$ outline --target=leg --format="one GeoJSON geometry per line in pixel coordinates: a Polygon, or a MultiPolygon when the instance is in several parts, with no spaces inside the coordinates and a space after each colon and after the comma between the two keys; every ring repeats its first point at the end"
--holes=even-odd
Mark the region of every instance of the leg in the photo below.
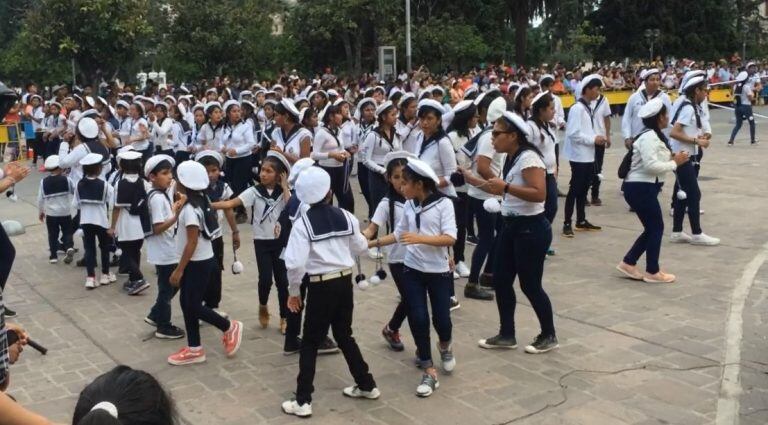
{"type": "Polygon", "coordinates": [[[756,140],[755,137],[756,126],[753,113],[752,106],[750,105],[746,105],[745,110],[749,127],[750,137],[750,142],[754,144],[756,140]]]}
{"type": "MultiPolygon", "coordinates": [[[[194,285],[199,288],[196,290],[200,293],[196,295],[194,306],[196,319],[199,319],[214,326],[223,332],[228,331],[231,322],[220,315],[209,307],[203,304],[203,298],[206,292],[207,287],[210,283],[210,275],[215,272],[216,264],[215,259],[210,259],[196,262],[190,262],[189,264],[195,263],[191,271],[195,276],[189,278],[196,281],[194,285]]],[[[185,270],[184,275],[187,278],[189,270],[185,270]]]]}
{"type": "Polygon", "coordinates": [[[406,290],[406,296],[408,311],[408,321],[417,349],[418,355],[422,368],[426,369],[433,366],[431,354],[429,320],[429,313],[427,307],[427,300],[426,279],[424,273],[418,271],[404,266],[403,278],[404,286],[406,290]]]}
{"type": "Polygon", "coordinates": [[[390,274],[395,284],[401,299],[396,308],[387,326],[391,330],[397,332],[401,327],[407,316],[406,293],[403,281],[403,263],[389,263],[390,274]]]}
{"type": "Polygon", "coordinates": [[[63,249],[66,250],[74,246],[73,239],[73,234],[74,230],[73,225],[73,220],[71,216],[67,215],[67,216],[62,217],[61,223],[62,241],[63,245],[63,249]]]}
{"type": "Polygon", "coordinates": [[[158,292],[156,301],[148,316],[152,320],[157,323],[158,328],[168,327],[171,326],[171,301],[179,289],[171,286],[169,280],[170,276],[176,267],[176,263],[168,265],[156,265],[158,292]]]}
{"type": "Polygon", "coordinates": [[[573,168],[574,174],[578,175],[575,202],[576,200],[576,212],[577,218],[576,222],[579,223],[584,222],[586,219],[585,209],[586,205],[586,199],[588,194],[590,182],[591,181],[594,168],[594,163],[577,163],[575,170],[573,168]]]}
{"type": "Polygon", "coordinates": [[[554,174],[546,174],[546,188],[545,211],[545,215],[547,219],[550,223],[553,223],[558,209],[557,182],[554,174]]]}
{"type": "Polygon", "coordinates": [[[742,105],[737,105],[734,109],[735,116],[736,122],[731,134],[729,141],[732,144],[742,125],[743,124],[744,116],[742,108],[742,105]]]}
{"type": "Polygon", "coordinates": [[[373,377],[369,371],[369,367],[364,360],[358,345],[352,335],[353,301],[353,289],[351,275],[327,283],[333,291],[337,299],[336,308],[332,313],[331,326],[334,338],[343,354],[355,382],[362,391],[369,391],[376,387],[373,377]]]}
{"type": "Polygon", "coordinates": [[[450,316],[450,290],[453,285],[452,277],[450,272],[446,273],[433,273],[429,274],[427,287],[426,288],[429,295],[430,304],[432,311],[432,322],[441,343],[449,343],[452,339],[452,324],[450,316]]]}
{"type": "Polygon", "coordinates": [[[630,182],[625,182],[623,187],[624,196],[625,200],[639,218],[644,227],[643,231],[638,237],[630,249],[625,255],[623,259],[624,263],[634,266],[645,251],[648,243],[648,230],[643,220],[646,214],[646,207],[645,203],[647,200],[642,193],[643,189],[641,185],[651,184],[650,183],[630,182]]]}
{"type": "Polygon", "coordinates": [[[388,185],[385,177],[379,173],[369,170],[368,169],[369,183],[370,203],[371,207],[374,211],[382,199],[386,196],[388,185]]]}
{"type": "Polygon", "coordinates": [[[316,361],[318,348],[325,337],[331,322],[331,317],[339,302],[326,283],[310,284],[308,290],[306,309],[306,319],[304,323],[303,337],[299,362],[299,373],[297,379],[296,401],[300,404],[311,403],[314,388],[313,384],[316,366],[316,361]]]}
{"type": "Polygon", "coordinates": [[[483,208],[483,200],[470,197],[469,201],[477,219],[477,231],[478,243],[473,253],[468,282],[475,283],[479,283],[479,276],[483,265],[492,247],[495,236],[495,222],[498,214],[490,213],[483,208]]]}
{"type": "Polygon", "coordinates": [[[362,164],[358,164],[358,179],[362,193],[368,207],[368,211],[367,216],[369,220],[373,213],[372,209],[376,206],[372,206],[370,201],[369,180],[368,174],[369,170],[362,164]]]}
{"type": "Polygon", "coordinates": [[[595,200],[599,199],[599,193],[601,181],[598,175],[602,173],[602,169],[605,151],[605,146],[601,146],[595,145],[595,158],[593,171],[591,182],[591,198],[595,200]]]}
{"type": "Polygon", "coordinates": [[[700,212],[699,207],[701,194],[699,189],[694,166],[688,162],[678,167],[677,174],[678,184],[681,189],[685,191],[687,196],[685,200],[676,199],[674,215],[673,232],[682,232],[684,216],[687,208],[692,232],[694,235],[702,233],[700,225],[700,212]]]}
{"type": "Polygon", "coordinates": [[[59,241],[58,242],[59,234],[59,222],[58,217],[54,217],[46,216],[45,219],[48,237],[48,242],[50,254],[49,259],[56,259],[59,241]]]}
{"type": "Polygon", "coordinates": [[[106,229],[99,226],[96,230],[96,234],[99,243],[100,257],[101,268],[102,274],[109,274],[110,261],[110,257],[111,237],[107,233],[106,229]]]}
{"type": "Polygon", "coordinates": [[[83,232],[83,243],[85,252],[84,255],[87,273],[87,277],[95,277],[96,255],[96,225],[88,224],[81,225],[83,232]]]}
{"type": "Polygon", "coordinates": [[[466,228],[468,196],[466,192],[459,192],[457,198],[453,200],[454,209],[457,226],[457,238],[453,248],[454,258],[455,265],[465,260],[464,256],[466,237],[466,228]]]}
{"type": "MultiPolygon", "coordinates": [[[[258,293],[259,303],[262,307],[267,305],[272,283],[273,270],[272,268],[273,264],[271,254],[268,249],[259,247],[256,250],[256,256],[258,271],[258,293]]],[[[260,242],[255,240],[254,243],[257,247],[260,242]]]]}
{"type": "Polygon", "coordinates": [[[287,270],[284,261],[279,258],[280,254],[280,249],[271,250],[272,266],[278,297],[280,318],[284,320],[287,316],[288,285],[287,270]]]}
{"type": "Polygon", "coordinates": [[[496,258],[494,263],[493,282],[500,322],[500,327],[499,334],[504,337],[515,337],[515,326],[514,317],[516,305],[516,298],[513,286],[517,273],[517,261],[510,261],[507,255],[515,252],[514,227],[509,224],[505,224],[497,239],[498,245],[496,251],[496,255],[500,258],[496,258]]]}
{"type": "Polygon", "coordinates": [[[551,242],[552,237],[550,224],[543,218],[537,219],[526,219],[518,228],[513,255],[517,264],[517,268],[521,289],[531,303],[540,324],[542,334],[546,336],[554,336],[555,332],[551,302],[542,285],[544,263],[547,249],[551,242]]]}
{"type": "Polygon", "coordinates": [[[215,267],[211,274],[209,283],[208,283],[204,299],[204,304],[210,308],[219,308],[222,295],[222,272],[223,268],[224,246],[223,237],[220,237],[211,241],[214,254],[215,267]]]}
{"type": "Polygon", "coordinates": [[[574,209],[574,205],[576,200],[577,194],[577,190],[579,180],[578,169],[578,163],[570,161],[571,171],[571,175],[568,192],[566,196],[564,219],[564,224],[570,224],[572,219],[574,209]]]}

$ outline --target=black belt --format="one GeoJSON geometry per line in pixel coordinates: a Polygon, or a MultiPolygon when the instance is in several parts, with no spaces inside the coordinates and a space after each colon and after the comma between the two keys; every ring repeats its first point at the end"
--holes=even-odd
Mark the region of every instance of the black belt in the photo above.
{"type": "Polygon", "coordinates": [[[542,213],[534,215],[502,215],[503,220],[507,223],[512,223],[524,221],[528,221],[536,219],[544,218],[546,214],[542,213]]]}

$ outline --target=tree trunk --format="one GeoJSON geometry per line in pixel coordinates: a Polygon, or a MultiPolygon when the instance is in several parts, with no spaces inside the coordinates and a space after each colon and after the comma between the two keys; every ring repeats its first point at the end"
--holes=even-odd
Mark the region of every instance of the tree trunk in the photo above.
{"type": "Polygon", "coordinates": [[[517,7],[512,10],[514,16],[515,34],[515,61],[518,66],[524,66],[525,62],[527,39],[528,14],[527,1],[517,1],[517,7]]]}
{"type": "Polygon", "coordinates": [[[350,37],[349,33],[345,30],[342,34],[342,40],[344,47],[346,58],[347,66],[347,70],[350,74],[354,72],[354,67],[352,49],[350,37]]]}
{"type": "Polygon", "coordinates": [[[358,27],[355,32],[354,47],[354,55],[355,53],[354,62],[354,75],[361,75],[362,65],[362,30],[358,27]]]}

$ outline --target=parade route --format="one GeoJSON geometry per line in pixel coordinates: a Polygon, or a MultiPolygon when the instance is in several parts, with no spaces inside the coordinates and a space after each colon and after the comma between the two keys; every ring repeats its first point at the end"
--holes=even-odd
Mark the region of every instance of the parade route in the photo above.
{"type": "MultiPolygon", "coordinates": [[[[354,335],[383,395],[377,401],[345,399],[340,390],[352,382],[341,354],[318,358],[312,422],[320,424],[633,424],[680,424],[755,425],[768,423],[768,205],[765,194],[768,153],[768,120],[757,119],[759,146],[749,146],[747,129],[743,127],[734,147],[726,147],[732,112],[712,109],[713,140],[702,161],[701,180],[704,232],[723,240],[719,247],[676,245],[668,241],[672,220],[668,212],[674,176],[669,175],[660,198],[666,224],[661,256],[662,269],[677,275],[677,283],[653,285],[623,279],[614,268],[642,229],[620,195],[616,170],[623,154],[619,117],[612,120],[613,147],[606,152],[601,207],[588,207],[587,218],[604,229],[600,232],[577,232],[574,239],[561,238],[563,199],[553,228],[555,255],[545,263],[544,284],[552,300],[560,349],[545,355],[528,355],[520,348],[508,352],[479,349],[477,340],[497,334],[498,316],[495,303],[463,299],[464,278],[455,282],[462,308],[452,312],[456,371],[440,377],[440,387],[430,399],[419,399],[413,394],[421,375],[413,365],[414,342],[406,325],[402,330],[405,352],[389,351],[379,332],[397,303],[397,292],[390,279],[365,291],[355,290],[354,335]]],[[[25,406],[57,422],[69,423],[80,390],[97,376],[121,363],[153,373],[172,393],[184,425],[292,424],[302,420],[283,414],[279,403],[293,395],[299,356],[283,356],[275,290],[270,298],[271,324],[266,330],[258,327],[257,274],[249,223],[240,225],[242,244],[238,257],[245,265],[244,274],[231,275],[232,254],[229,234],[225,236],[225,264],[222,309],[245,324],[244,343],[234,359],[224,357],[218,331],[208,325],[200,329],[209,361],[196,366],[172,367],[165,358],[182,346],[184,340],[158,340],[143,320],[156,297],[155,275],[144,255],[142,268],[153,288],[134,298],[122,293],[121,282],[89,291],[83,288],[84,269],[62,263],[48,264],[46,227],[37,220],[36,194],[43,174],[36,170],[17,186],[19,201],[0,200],[1,220],[18,220],[27,226],[25,234],[12,238],[18,253],[4,296],[6,304],[20,314],[16,320],[50,351],[45,357],[27,348],[20,362],[12,367],[9,393],[25,406]]],[[[516,286],[519,307],[516,316],[518,342],[526,345],[540,331],[529,303],[516,286]]],[[[570,168],[564,163],[558,187],[566,191],[570,168]]],[[[359,218],[366,208],[353,177],[359,218]]],[[[370,276],[375,272],[375,262],[363,259],[364,272],[370,276]]],[[[178,301],[173,300],[173,321],[182,323],[178,301]]],[[[768,115],[768,107],[755,107],[755,113],[768,115]]]]}

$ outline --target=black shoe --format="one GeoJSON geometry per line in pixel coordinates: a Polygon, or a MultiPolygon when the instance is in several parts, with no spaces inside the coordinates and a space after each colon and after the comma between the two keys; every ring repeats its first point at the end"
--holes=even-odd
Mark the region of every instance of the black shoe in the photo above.
{"type": "MultiPolygon", "coordinates": [[[[117,275],[127,275],[130,273],[127,267],[121,266],[119,266],[117,275]]],[[[119,264],[119,259],[118,262],[119,264]]]]}
{"type": "Polygon", "coordinates": [[[4,311],[5,313],[4,314],[5,318],[13,318],[17,317],[17,312],[11,309],[6,306],[4,311]]]}
{"type": "Polygon", "coordinates": [[[490,349],[513,349],[517,348],[517,342],[515,337],[506,337],[499,335],[486,339],[478,340],[478,345],[483,348],[490,349]]]}
{"type": "Polygon", "coordinates": [[[466,243],[470,245],[475,245],[475,247],[478,243],[478,238],[474,235],[468,235],[466,238],[466,243]]]}
{"type": "Polygon", "coordinates": [[[467,283],[464,289],[464,297],[467,298],[486,301],[490,301],[494,299],[494,294],[487,291],[482,287],[476,283],[467,283]]]}
{"type": "Polygon", "coordinates": [[[76,261],[76,266],[79,267],[85,267],[85,260],[84,258],[80,258],[82,259],[76,261]]]}
{"type": "Polygon", "coordinates": [[[734,142],[733,141],[729,141],[727,144],[728,147],[730,147],[734,146],[734,142]]]}
{"type": "Polygon", "coordinates": [[[179,339],[185,337],[185,332],[181,329],[177,327],[172,325],[167,325],[169,326],[158,327],[155,333],[155,337],[161,339],[179,339]]]}
{"type": "Polygon", "coordinates": [[[572,238],[574,237],[574,233],[572,228],[571,223],[565,223],[563,227],[562,233],[564,237],[572,238]]]}
{"type": "Polygon", "coordinates": [[[143,279],[141,279],[134,282],[131,282],[127,288],[128,295],[137,295],[150,287],[150,284],[143,279]]]}
{"type": "Polygon", "coordinates": [[[110,263],[110,267],[118,267],[119,265],[120,257],[113,255],[111,260],[110,263]]]}
{"type": "Polygon", "coordinates": [[[340,351],[336,343],[327,336],[324,341],[320,345],[318,349],[318,354],[334,354],[340,351]]]}
{"type": "Polygon", "coordinates": [[[576,224],[575,228],[577,229],[575,230],[586,231],[598,231],[602,229],[600,226],[597,226],[592,224],[585,220],[583,222],[577,223],[576,224]]]}
{"type": "Polygon", "coordinates": [[[283,354],[286,356],[294,354],[300,351],[302,342],[300,337],[296,337],[294,338],[286,338],[284,345],[284,350],[283,354]]]}
{"type": "Polygon", "coordinates": [[[591,203],[592,206],[602,206],[602,202],[600,198],[592,198],[591,203]]]}
{"type": "Polygon", "coordinates": [[[549,351],[553,350],[559,347],[558,341],[555,335],[545,336],[541,334],[537,336],[532,344],[525,347],[525,352],[532,354],[538,354],[545,353],[549,351]]]}

